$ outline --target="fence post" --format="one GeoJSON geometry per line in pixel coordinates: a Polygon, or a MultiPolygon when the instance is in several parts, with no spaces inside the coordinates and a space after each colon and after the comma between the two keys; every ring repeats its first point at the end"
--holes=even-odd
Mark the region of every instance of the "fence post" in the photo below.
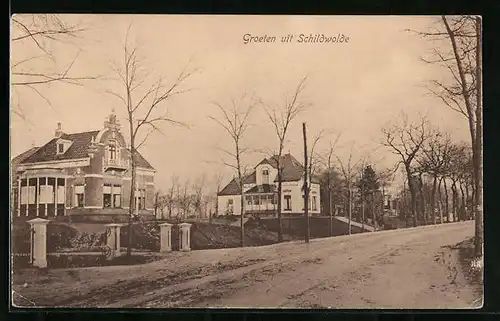
{"type": "Polygon", "coordinates": [[[121,247],[120,242],[120,229],[122,225],[114,223],[110,223],[112,224],[106,224],[105,226],[107,227],[106,242],[107,246],[111,249],[111,253],[110,258],[116,257],[120,255],[120,251],[121,247]]]}
{"type": "Polygon", "coordinates": [[[30,256],[33,267],[43,268],[47,268],[47,224],[51,221],[46,219],[36,218],[31,220],[27,221],[30,225],[31,236],[30,245],[30,256]]]}
{"type": "Polygon", "coordinates": [[[179,230],[179,250],[182,251],[190,251],[190,229],[192,224],[186,223],[183,223],[179,224],[180,229],[179,230]]]}
{"type": "Polygon", "coordinates": [[[172,224],[167,223],[163,223],[161,224],[160,225],[160,252],[169,252],[172,250],[171,247],[171,232],[172,224]]]}

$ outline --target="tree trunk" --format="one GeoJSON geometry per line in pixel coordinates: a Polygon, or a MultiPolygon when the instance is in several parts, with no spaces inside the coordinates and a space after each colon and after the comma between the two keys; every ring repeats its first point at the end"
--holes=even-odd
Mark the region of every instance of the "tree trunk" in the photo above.
{"type": "Polygon", "coordinates": [[[281,214],[282,210],[282,179],[281,158],[281,153],[282,149],[280,146],[280,152],[277,158],[278,180],[278,193],[277,206],[278,228],[278,241],[279,243],[283,242],[282,216],[281,214]]]}
{"type": "Polygon", "coordinates": [[[411,200],[411,215],[413,222],[413,227],[417,227],[416,206],[416,193],[414,184],[410,172],[411,174],[411,168],[410,170],[409,165],[407,166],[406,167],[407,177],[411,200]]]}
{"type": "Polygon", "coordinates": [[[129,257],[131,256],[133,238],[132,237],[132,231],[133,231],[132,227],[134,211],[136,206],[135,202],[136,180],[136,168],[135,153],[136,153],[134,144],[134,140],[132,138],[131,143],[131,188],[129,206],[128,232],[128,242],[126,255],[129,257]]]}
{"type": "MultiPolygon", "coordinates": [[[[329,178],[329,185],[328,189],[329,197],[329,211],[330,223],[329,221],[330,227],[330,237],[333,236],[333,218],[332,201],[331,188],[330,181],[330,177],[329,178]]],[[[330,173],[329,175],[330,176],[330,173]]]]}
{"type": "Polygon", "coordinates": [[[441,189],[443,178],[441,178],[439,179],[438,188],[438,201],[440,220],[440,224],[443,224],[443,206],[442,193],[442,189],[441,189]]]}
{"type": "Polygon", "coordinates": [[[435,203],[436,195],[437,181],[437,177],[435,174],[433,177],[433,182],[431,196],[431,217],[433,226],[436,222],[435,213],[435,203]]]}
{"type": "Polygon", "coordinates": [[[361,198],[361,206],[362,216],[361,221],[362,219],[362,232],[366,231],[365,230],[364,228],[365,220],[365,202],[364,191],[362,191],[361,198]]]}
{"type": "Polygon", "coordinates": [[[452,189],[452,204],[453,218],[453,222],[456,222],[457,220],[458,213],[457,209],[458,205],[458,195],[456,185],[456,181],[452,180],[451,191],[452,189]]]}
{"type": "Polygon", "coordinates": [[[425,208],[425,199],[424,195],[423,184],[422,173],[420,173],[419,176],[419,201],[420,205],[421,217],[422,217],[424,226],[427,225],[427,220],[425,208]]]}
{"type": "Polygon", "coordinates": [[[467,220],[466,219],[466,202],[464,190],[463,185],[460,181],[459,186],[461,194],[461,205],[460,216],[463,221],[467,220]]]}
{"type": "Polygon", "coordinates": [[[475,225],[475,252],[476,256],[481,257],[483,256],[483,187],[482,183],[483,175],[482,139],[482,64],[481,17],[477,16],[476,19],[476,85],[477,92],[476,97],[476,141],[473,141],[473,149],[476,155],[474,165],[476,192],[476,202],[475,225]]]}
{"type": "Polygon", "coordinates": [[[466,198],[465,202],[466,206],[466,219],[469,220],[470,220],[471,216],[470,214],[471,212],[470,201],[469,184],[467,180],[465,183],[465,192],[466,198]]]}
{"type": "Polygon", "coordinates": [[[449,222],[449,197],[447,183],[446,178],[443,178],[443,185],[445,192],[445,207],[446,221],[449,222]]]}
{"type": "Polygon", "coordinates": [[[377,229],[376,221],[375,204],[375,198],[374,191],[372,191],[371,195],[372,201],[371,199],[372,214],[373,226],[375,232],[377,229]]]}
{"type": "Polygon", "coordinates": [[[350,181],[348,184],[348,217],[349,215],[348,224],[348,234],[351,235],[351,229],[352,211],[352,203],[351,194],[351,190],[350,181]]]}
{"type": "Polygon", "coordinates": [[[304,151],[304,202],[305,224],[306,228],[305,235],[305,242],[308,243],[309,241],[309,232],[310,234],[309,227],[309,195],[308,172],[308,165],[307,142],[306,129],[306,125],[307,124],[303,123],[303,129],[304,151]]]}

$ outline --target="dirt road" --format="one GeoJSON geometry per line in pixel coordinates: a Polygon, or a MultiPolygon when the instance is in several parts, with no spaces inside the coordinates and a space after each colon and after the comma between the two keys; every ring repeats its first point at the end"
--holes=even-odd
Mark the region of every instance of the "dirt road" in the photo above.
{"type": "Polygon", "coordinates": [[[461,271],[456,252],[448,248],[473,235],[474,231],[473,221],[441,225],[312,240],[309,244],[296,242],[253,248],[195,251],[187,253],[172,253],[164,260],[140,266],[107,267],[64,270],[52,270],[43,275],[25,275],[14,276],[14,301],[17,305],[83,307],[146,307],[169,308],[175,307],[330,308],[469,308],[481,306],[479,290],[469,285],[461,271]]]}

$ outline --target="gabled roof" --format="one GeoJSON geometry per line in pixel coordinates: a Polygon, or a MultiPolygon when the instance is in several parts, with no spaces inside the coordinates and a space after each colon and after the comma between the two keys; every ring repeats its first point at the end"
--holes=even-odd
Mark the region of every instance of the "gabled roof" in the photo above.
{"type": "MultiPolygon", "coordinates": [[[[282,182],[300,181],[303,177],[303,165],[289,153],[288,154],[282,155],[280,159],[280,165],[283,169],[282,174],[282,182]]],[[[238,195],[240,191],[237,184],[234,178],[218,195],[222,196],[225,195],[238,195]]],[[[256,167],[262,164],[268,164],[276,169],[277,169],[277,154],[269,159],[265,158],[254,167],[256,167]]],[[[256,171],[244,178],[244,184],[256,184],[256,171]]],[[[312,183],[319,183],[319,179],[315,176],[313,176],[312,183]]],[[[274,181],[274,183],[278,181],[277,176],[274,181]]],[[[249,192],[254,189],[252,189],[246,192],[249,192]]]]}
{"type": "MultiPolygon", "coordinates": [[[[34,163],[51,161],[76,159],[88,157],[88,148],[93,137],[95,138],[100,131],[92,131],[69,134],[64,133],[58,138],[54,138],[27,157],[20,161],[20,164],[34,163]],[[60,139],[70,140],[72,144],[64,154],[57,154],[57,141],[60,139]]],[[[139,152],[136,157],[138,167],[153,169],[153,168],[144,158],[139,152]]]]}
{"type": "Polygon", "coordinates": [[[262,185],[257,185],[253,187],[245,192],[247,194],[268,193],[272,193],[276,191],[276,187],[274,185],[268,184],[264,184],[262,185]]]}
{"type": "Polygon", "coordinates": [[[38,147],[33,147],[28,150],[16,156],[12,159],[11,164],[12,168],[14,168],[18,166],[20,162],[21,162],[32,155],[34,153],[40,148],[38,147]]]}
{"type": "MultiPolygon", "coordinates": [[[[237,183],[236,178],[233,178],[227,186],[218,193],[218,196],[231,195],[236,195],[240,194],[240,188],[239,188],[237,183]]],[[[243,183],[246,184],[254,184],[256,181],[256,173],[255,171],[250,174],[244,177],[243,179],[243,183]]]]}

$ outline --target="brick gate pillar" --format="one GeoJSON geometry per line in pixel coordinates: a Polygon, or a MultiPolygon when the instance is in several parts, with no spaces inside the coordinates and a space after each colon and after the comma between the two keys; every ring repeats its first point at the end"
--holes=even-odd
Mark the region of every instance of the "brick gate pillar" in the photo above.
{"type": "Polygon", "coordinates": [[[30,225],[31,237],[30,256],[30,260],[34,267],[43,268],[47,268],[47,224],[51,221],[44,219],[37,218],[27,221],[30,225]]]}

